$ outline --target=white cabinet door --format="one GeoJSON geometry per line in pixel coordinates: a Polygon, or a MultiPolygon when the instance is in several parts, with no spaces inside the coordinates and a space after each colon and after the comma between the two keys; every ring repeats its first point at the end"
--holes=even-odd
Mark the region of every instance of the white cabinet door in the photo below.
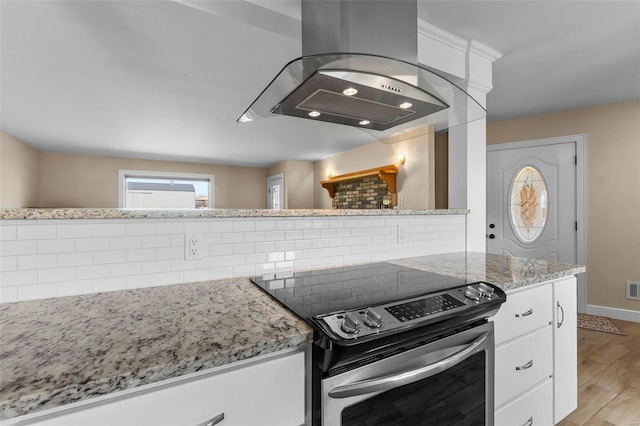
{"type": "Polygon", "coordinates": [[[51,414],[45,413],[23,419],[17,418],[17,422],[10,421],[10,425],[58,426],[199,426],[207,424],[217,417],[224,419],[215,424],[219,426],[246,426],[250,425],[271,426],[298,426],[305,422],[305,365],[303,351],[252,364],[167,384],[161,384],[141,391],[119,395],[115,393],[108,398],[73,408],[63,409],[51,414]]]}
{"type": "Polygon", "coordinates": [[[553,283],[554,329],[553,338],[554,380],[554,420],[556,424],[577,408],[577,294],[576,277],[558,281],[553,283]]]}

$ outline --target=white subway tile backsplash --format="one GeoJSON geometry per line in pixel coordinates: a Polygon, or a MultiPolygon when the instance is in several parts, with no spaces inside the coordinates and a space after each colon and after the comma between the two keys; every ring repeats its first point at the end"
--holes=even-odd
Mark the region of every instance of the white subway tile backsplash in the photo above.
{"type": "Polygon", "coordinates": [[[169,272],[171,269],[171,260],[160,260],[156,261],[142,262],[141,265],[141,270],[142,274],[149,274],[163,272],[169,272]]]}
{"type": "Polygon", "coordinates": [[[76,252],[93,252],[110,249],[110,239],[106,237],[99,237],[97,238],[81,238],[76,240],[76,252]]]}
{"type": "Polygon", "coordinates": [[[128,249],[136,249],[141,248],[141,237],[135,236],[130,237],[114,237],[110,238],[110,248],[113,249],[125,250],[128,249]]]}
{"type": "Polygon", "coordinates": [[[18,226],[0,226],[0,241],[8,241],[15,240],[17,239],[18,231],[18,226]]]}
{"type": "Polygon", "coordinates": [[[58,288],[58,297],[78,295],[94,292],[93,280],[76,280],[69,282],[62,282],[57,284],[58,288]]]}
{"type": "Polygon", "coordinates": [[[149,248],[170,247],[171,245],[171,236],[167,235],[162,235],[160,236],[146,236],[141,238],[141,248],[149,248]]]}
{"type": "Polygon", "coordinates": [[[34,284],[32,285],[20,286],[19,291],[19,297],[21,301],[42,299],[58,297],[57,284],[34,284]]]}
{"type": "Polygon", "coordinates": [[[19,301],[19,286],[14,286],[12,287],[0,287],[0,303],[10,303],[19,301]]]}
{"type": "Polygon", "coordinates": [[[57,225],[33,225],[31,226],[24,226],[18,227],[18,240],[29,240],[48,239],[52,239],[57,237],[57,225]]]}
{"type": "Polygon", "coordinates": [[[126,262],[140,262],[151,261],[156,260],[156,248],[147,248],[145,249],[135,249],[126,251],[126,262]]]}
{"type": "Polygon", "coordinates": [[[110,224],[98,224],[94,225],[93,233],[94,237],[103,237],[126,236],[126,224],[116,224],[112,223],[110,224]]]}
{"type": "Polygon", "coordinates": [[[93,280],[93,286],[95,292],[102,292],[117,291],[126,289],[126,277],[111,277],[109,278],[105,278],[93,280]]]}
{"type": "Polygon", "coordinates": [[[184,278],[185,282],[190,282],[205,281],[209,280],[210,273],[209,269],[194,269],[196,270],[184,271],[184,278]]]}
{"type": "Polygon", "coordinates": [[[94,254],[90,252],[85,253],[65,253],[57,254],[57,265],[61,267],[72,266],[79,266],[92,265],[94,262],[94,254]]]}
{"type": "Polygon", "coordinates": [[[1,302],[70,295],[231,277],[324,267],[454,251],[464,251],[465,247],[466,220],[464,216],[407,216],[403,217],[269,218],[173,219],[26,221],[0,221],[0,276],[1,302]],[[202,234],[202,259],[185,261],[184,240],[186,232],[202,234]],[[398,226],[405,226],[408,231],[407,243],[397,243],[398,226]]]}
{"type": "Polygon", "coordinates": [[[13,271],[18,269],[18,256],[0,256],[0,271],[13,271]]]}
{"type": "Polygon", "coordinates": [[[131,289],[148,287],[157,286],[157,280],[155,274],[148,274],[146,275],[134,275],[126,277],[126,288],[131,289]]]}
{"type": "Polygon", "coordinates": [[[136,275],[141,274],[141,263],[125,263],[123,264],[115,264],[109,265],[110,269],[110,276],[114,277],[117,276],[123,276],[136,275]]]}
{"type": "Polygon", "coordinates": [[[174,272],[161,273],[156,275],[157,285],[166,285],[177,284],[185,282],[184,279],[184,271],[176,271],[174,272]]]}
{"type": "Polygon", "coordinates": [[[38,271],[34,270],[27,270],[23,271],[17,270],[19,271],[14,271],[0,272],[0,286],[4,287],[15,286],[19,286],[38,283],[38,271]]]}
{"type": "Polygon", "coordinates": [[[156,235],[156,223],[128,223],[124,226],[126,226],[126,236],[139,236],[156,235]]]}
{"type": "Polygon", "coordinates": [[[94,225],[81,224],[66,224],[62,225],[57,225],[57,238],[84,238],[93,236],[93,229],[94,225]]]}
{"type": "Polygon", "coordinates": [[[110,265],[92,265],[90,266],[82,266],[76,268],[76,279],[87,280],[85,279],[104,278],[110,276],[110,265]]]}
{"type": "Polygon", "coordinates": [[[3,241],[0,247],[0,256],[12,256],[16,255],[18,256],[25,255],[34,254],[38,253],[38,241],[3,241]]]}

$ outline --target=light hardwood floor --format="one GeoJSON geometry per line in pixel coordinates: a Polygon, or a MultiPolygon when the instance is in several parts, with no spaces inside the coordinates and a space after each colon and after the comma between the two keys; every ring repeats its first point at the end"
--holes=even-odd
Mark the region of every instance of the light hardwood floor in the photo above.
{"type": "Polygon", "coordinates": [[[622,426],[640,426],[640,323],[612,320],[615,325],[628,336],[621,336],[578,328],[578,408],[559,424],[562,426],[607,426],[611,425],[622,426]]]}

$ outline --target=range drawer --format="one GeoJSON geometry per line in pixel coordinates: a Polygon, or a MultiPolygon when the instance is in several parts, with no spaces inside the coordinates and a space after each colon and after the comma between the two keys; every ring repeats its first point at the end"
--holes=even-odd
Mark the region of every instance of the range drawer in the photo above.
{"type": "Polygon", "coordinates": [[[553,389],[552,380],[549,379],[503,407],[495,413],[495,425],[501,426],[505,425],[522,426],[541,426],[552,425],[553,421],[551,413],[551,408],[553,404],[553,389]]]}
{"type": "Polygon", "coordinates": [[[553,310],[553,296],[551,283],[536,288],[528,289],[513,293],[507,293],[507,300],[501,307],[497,314],[493,317],[495,341],[496,346],[518,336],[549,324],[552,320],[553,310]]]}
{"type": "Polygon", "coordinates": [[[500,346],[496,349],[495,358],[495,407],[499,407],[511,399],[552,375],[553,362],[552,357],[552,327],[548,325],[546,327],[500,346]]]}

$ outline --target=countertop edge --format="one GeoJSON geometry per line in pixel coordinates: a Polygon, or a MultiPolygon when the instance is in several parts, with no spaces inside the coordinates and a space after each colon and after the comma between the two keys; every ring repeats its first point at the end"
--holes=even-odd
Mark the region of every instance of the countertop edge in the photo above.
{"type": "Polygon", "coordinates": [[[394,216],[417,215],[467,215],[470,211],[466,209],[333,209],[294,209],[280,210],[258,209],[204,209],[182,210],[146,210],[140,209],[130,210],[126,209],[92,208],[65,209],[59,208],[17,208],[15,209],[0,209],[0,220],[32,220],[55,219],[150,219],[173,218],[232,218],[255,217],[325,217],[348,216],[394,216]]]}

